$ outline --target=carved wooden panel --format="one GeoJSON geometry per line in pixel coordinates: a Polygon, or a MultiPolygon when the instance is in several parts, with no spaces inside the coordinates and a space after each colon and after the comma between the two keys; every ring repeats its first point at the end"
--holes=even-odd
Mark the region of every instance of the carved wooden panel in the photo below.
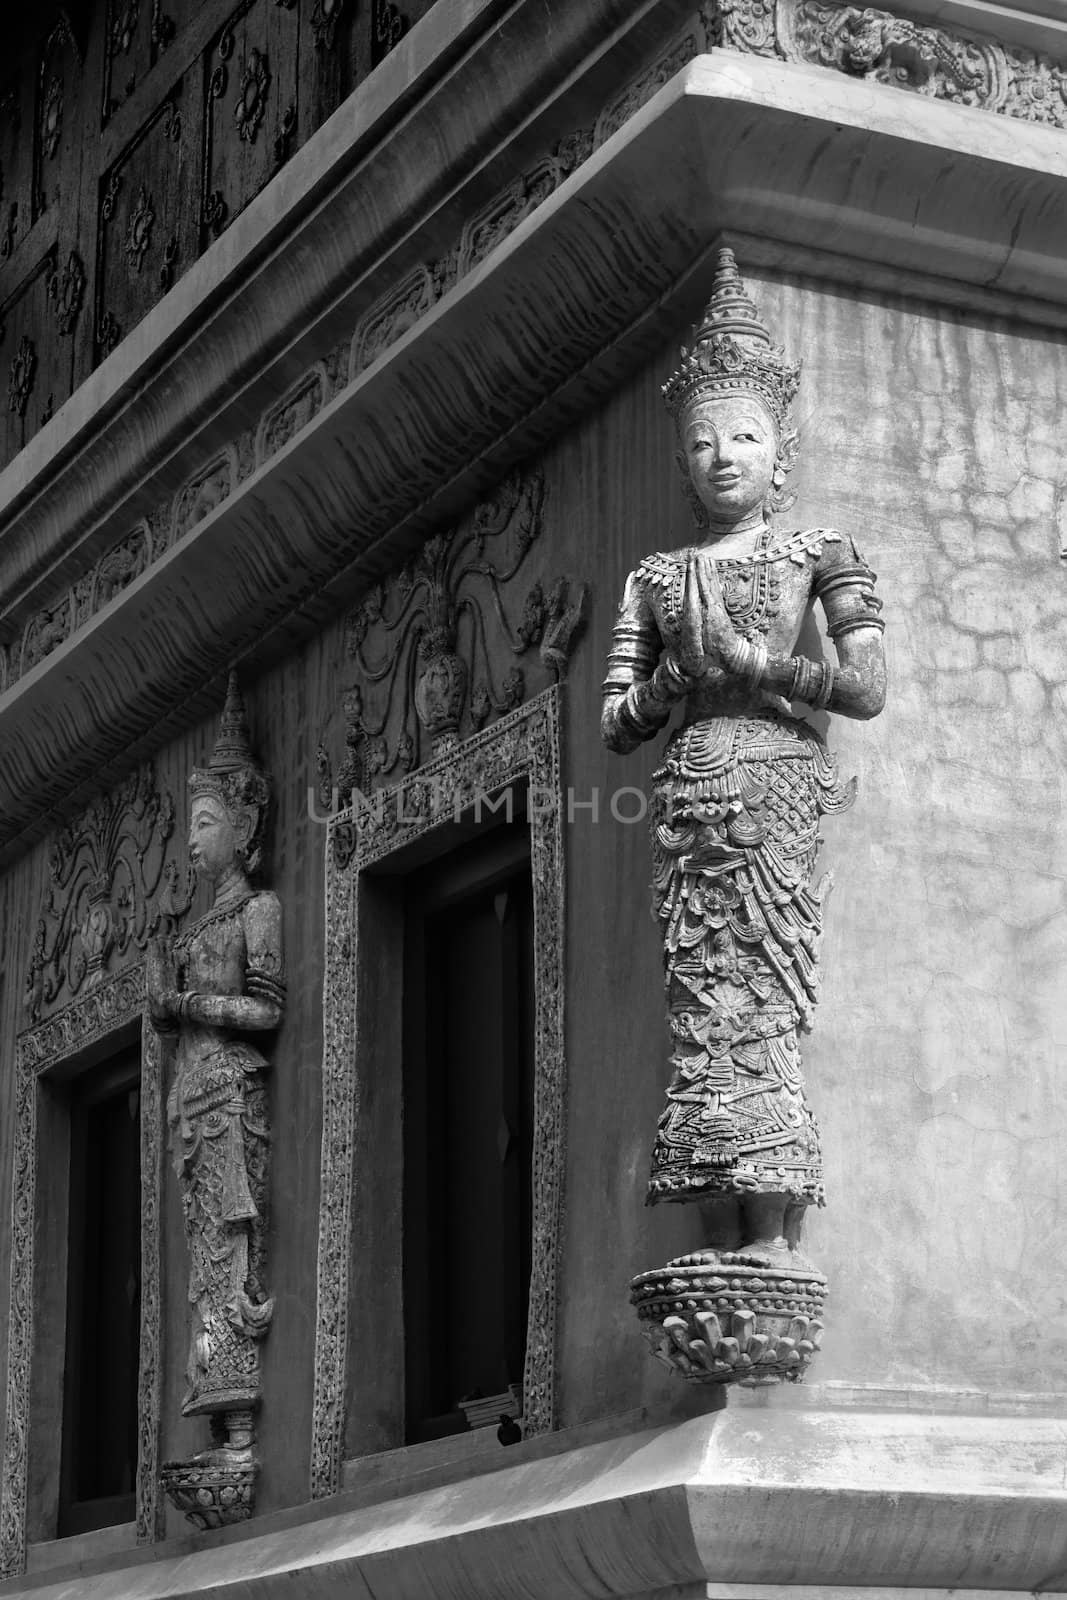
{"type": "Polygon", "coordinates": [[[0,346],[0,381],[15,358],[23,332],[31,343],[18,368],[17,395],[0,428],[0,465],[9,460],[90,372],[141,319],[407,31],[432,0],[413,0],[403,7],[364,0],[95,0],[81,12],[51,11],[16,66],[0,83],[0,303],[9,325],[0,346]],[[40,278],[47,278],[49,307],[28,296],[40,278]],[[18,305],[33,324],[16,330],[12,313],[18,305]]]}
{"type": "Polygon", "coordinates": [[[104,358],[171,286],[179,272],[199,254],[199,234],[196,222],[196,174],[190,146],[195,150],[196,96],[187,73],[154,111],[101,180],[98,203],[96,316],[94,332],[97,360],[104,358]]]}
{"type": "Polygon", "coordinates": [[[205,59],[206,87],[203,103],[203,170],[201,204],[201,240],[204,247],[261,189],[287,157],[291,139],[286,136],[287,116],[295,129],[298,12],[273,0],[241,0],[214,38],[205,59]]]}
{"type": "Polygon", "coordinates": [[[26,136],[33,120],[35,99],[32,78],[16,74],[0,91],[0,262],[7,261],[28,230],[32,213],[32,140],[26,136]]]}
{"type": "Polygon", "coordinates": [[[48,288],[57,269],[57,255],[54,247],[34,263],[24,278],[0,304],[0,403],[6,454],[14,454],[70,392],[69,349],[63,350],[63,338],[53,314],[48,288]]]}
{"type": "Polygon", "coordinates": [[[86,88],[81,50],[66,15],[62,13],[45,40],[39,56],[36,77],[36,100],[34,122],[32,215],[34,220],[49,207],[76,206],[84,147],[83,130],[85,119],[84,96],[86,88]]]}
{"type": "Polygon", "coordinates": [[[105,23],[103,76],[100,114],[102,126],[120,109],[155,66],[164,52],[199,8],[198,0],[108,0],[105,23]]]}

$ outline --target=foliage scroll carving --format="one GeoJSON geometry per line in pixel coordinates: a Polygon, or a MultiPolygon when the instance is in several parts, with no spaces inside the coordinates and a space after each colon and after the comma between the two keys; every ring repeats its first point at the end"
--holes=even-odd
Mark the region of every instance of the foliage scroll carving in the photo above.
{"type": "Polygon", "coordinates": [[[143,951],[152,936],[182,915],[191,901],[191,882],[167,851],[176,820],[170,793],[157,789],[152,765],[145,765],[53,837],[49,861],[50,883],[38,922],[25,987],[25,1007],[32,1022],[66,993],[71,998],[101,982],[113,959],[122,959],[132,950],[143,951]]]}
{"type": "MultiPolygon", "coordinates": [[[[520,606],[505,599],[541,532],[545,488],[541,473],[512,474],[462,522],[432,537],[400,572],[372,588],[348,619],[347,650],[356,667],[356,680],[343,696],[346,753],[336,779],[341,795],[395,780],[521,704],[527,693],[526,673],[517,663],[537,647],[542,671],[550,679],[564,677],[570,650],[585,616],[586,588],[560,576],[547,591],[539,580],[530,585],[520,606]],[[501,652],[515,660],[505,671],[497,662],[501,652]]],[[[333,785],[332,766],[324,750],[319,763],[322,802],[329,804],[333,785]]]]}

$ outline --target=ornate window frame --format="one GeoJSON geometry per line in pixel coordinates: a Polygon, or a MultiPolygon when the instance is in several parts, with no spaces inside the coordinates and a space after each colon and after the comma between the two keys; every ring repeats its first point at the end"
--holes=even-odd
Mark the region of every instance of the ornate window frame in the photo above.
{"type": "Polygon", "coordinates": [[[563,1199],[565,1054],[564,1024],[565,912],[560,745],[561,689],[557,684],[390,787],[374,792],[373,802],[339,812],[326,826],[326,964],[324,989],[323,1123],[310,1491],[313,1499],[338,1492],[343,1467],[353,1240],[356,1131],[370,1063],[360,1049],[358,1018],[357,926],[361,873],[421,840],[518,783],[528,784],[534,926],[535,1048],[532,1262],[524,1389],[524,1431],[529,1437],[556,1427],[556,1328],[558,1256],[563,1199]]]}
{"type": "Polygon", "coordinates": [[[161,1387],[161,1241],[160,1210],[163,1131],[163,1067],[160,1043],[145,1014],[145,971],[141,962],[104,980],[46,1020],[19,1035],[16,1050],[16,1098],[10,1220],[11,1256],[5,1427],[0,1495],[0,1576],[15,1576],[25,1569],[30,1406],[37,1271],[34,1240],[37,1221],[38,1118],[42,1080],[141,1025],[141,1248],[142,1270],[138,1400],[139,1429],[135,1519],[138,1543],[153,1542],[163,1536],[163,1505],[159,1481],[161,1387]]]}

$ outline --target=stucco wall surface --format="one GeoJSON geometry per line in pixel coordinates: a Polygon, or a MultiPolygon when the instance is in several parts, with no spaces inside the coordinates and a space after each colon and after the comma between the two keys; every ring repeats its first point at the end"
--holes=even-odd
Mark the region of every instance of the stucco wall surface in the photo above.
{"type": "MultiPolygon", "coordinates": [[[[810,1096],[822,1122],[829,1205],[807,1223],[809,1248],[832,1282],[828,1329],[814,1383],[1033,1395],[1035,1408],[1067,1402],[1063,1148],[1067,1119],[1062,1062],[1067,1025],[1063,710],[1067,676],[1061,638],[1066,478],[1058,439],[1067,387],[1065,342],[908,301],[748,275],[772,332],[805,361],[798,415],[804,441],[795,504],[782,526],[831,526],[852,534],[880,578],[890,676],[889,705],[873,724],[834,718],[829,740],[861,791],[853,811],[825,821],[822,864],[834,873],[824,945],[824,998],[804,1051],[810,1096]]],[[[677,1208],[639,1209],[668,1053],[655,929],[645,915],[648,862],[644,829],[611,820],[582,813],[570,832],[572,959],[583,977],[572,999],[570,1226],[566,1267],[564,1368],[568,1418],[626,1401],[654,1381],[636,1339],[626,1339],[625,1278],[693,1245],[700,1227],[677,1208]],[[600,1352],[618,1339],[616,1361],[578,1351],[591,1338],[600,1352]]],[[[596,698],[617,594],[642,553],[689,543],[688,514],[672,485],[670,426],[657,397],[675,354],[671,348],[562,450],[570,538],[596,576],[595,629],[571,682],[570,755],[576,787],[647,783],[655,752],[620,759],[596,751],[596,698]]]]}

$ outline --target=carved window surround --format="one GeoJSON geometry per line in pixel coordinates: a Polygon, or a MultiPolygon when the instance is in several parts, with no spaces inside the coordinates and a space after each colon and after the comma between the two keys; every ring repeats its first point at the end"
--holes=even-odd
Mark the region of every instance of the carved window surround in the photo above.
{"type": "MultiPolygon", "coordinates": [[[[391,787],[375,791],[369,810],[343,811],[329,821],[326,838],[327,961],[324,988],[323,1122],[311,1480],[313,1498],[339,1490],[344,1454],[349,1362],[374,1358],[352,1338],[353,1304],[363,1295],[358,1263],[373,1271],[356,1236],[370,1211],[380,1237],[383,1180],[356,1157],[367,1132],[360,1125],[384,1067],[378,1021],[370,1016],[359,992],[357,946],[370,905],[365,898],[367,868],[390,869],[409,851],[428,857],[445,846],[457,812],[468,817],[477,797],[493,798],[516,785],[528,784],[534,912],[535,1051],[532,1263],[524,1393],[524,1433],[531,1437],[556,1426],[556,1294],[564,1164],[564,882],[560,774],[560,688],[553,687],[391,787]]],[[[380,1241],[380,1250],[398,1262],[401,1237],[380,1241]]],[[[393,1329],[403,1326],[399,1302],[390,1329],[378,1329],[378,1337],[398,1341],[393,1329]]]]}
{"type": "Polygon", "coordinates": [[[138,1389],[139,1434],[136,1491],[136,1534],[139,1544],[162,1538],[162,1498],[159,1485],[159,1432],[161,1369],[161,1289],[160,1204],[163,1133],[163,1081],[159,1039],[145,1019],[144,968],[139,964],[106,979],[41,1024],[20,1034],[16,1052],[16,1083],[10,1223],[11,1254],[5,1425],[0,1503],[0,1578],[24,1571],[27,1533],[27,1487],[32,1428],[31,1401],[34,1362],[42,1358],[42,1347],[35,1339],[35,1309],[50,1263],[34,1260],[40,1185],[46,1181],[45,1152],[38,1149],[40,1098],[44,1079],[59,1077],[141,1035],[141,1314],[138,1389]]]}

